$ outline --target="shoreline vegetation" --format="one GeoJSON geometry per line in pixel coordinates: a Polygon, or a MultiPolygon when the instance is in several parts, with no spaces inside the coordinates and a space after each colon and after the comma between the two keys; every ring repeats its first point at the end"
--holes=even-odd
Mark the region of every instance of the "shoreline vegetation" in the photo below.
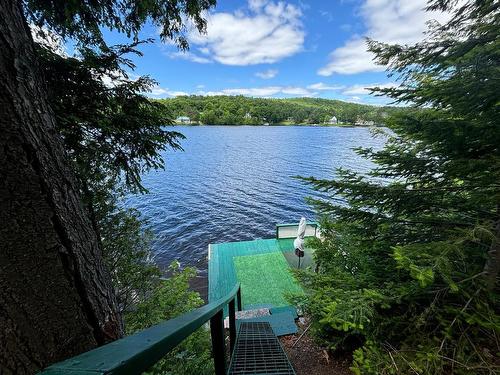
{"type": "Polygon", "coordinates": [[[196,122],[186,123],[175,121],[170,125],[180,125],[196,127],[207,127],[222,126],[261,127],[269,126],[276,127],[298,126],[303,127],[342,127],[346,128],[361,127],[384,127],[386,124],[364,124],[342,123],[331,124],[325,123],[284,123],[262,124],[208,124],[196,122]]]}
{"type": "Polygon", "coordinates": [[[306,126],[343,126],[347,127],[358,126],[362,127],[377,126],[384,126],[386,119],[395,114],[409,109],[403,107],[383,106],[375,106],[330,99],[310,98],[273,99],[269,98],[253,98],[241,96],[197,96],[193,95],[164,99],[158,99],[154,101],[162,104],[175,124],[190,125],[251,125],[262,126],[273,125],[287,126],[291,125],[306,126]]]}

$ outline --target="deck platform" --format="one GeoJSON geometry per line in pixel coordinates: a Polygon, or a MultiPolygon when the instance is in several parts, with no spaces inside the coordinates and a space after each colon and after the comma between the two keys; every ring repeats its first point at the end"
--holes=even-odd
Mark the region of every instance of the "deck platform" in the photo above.
{"type": "MultiPolygon", "coordinates": [[[[214,244],[209,244],[208,257],[208,293],[209,301],[214,301],[228,293],[237,282],[241,283],[243,308],[259,305],[268,305],[274,307],[280,307],[289,305],[285,298],[285,293],[302,293],[302,290],[290,272],[290,267],[296,267],[296,262],[298,258],[294,255],[293,238],[275,239],[261,239],[250,241],[233,242],[214,244]]],[[[311,250],[306,249],[306,257],[301,260],[311,260],[311,250]]]]}

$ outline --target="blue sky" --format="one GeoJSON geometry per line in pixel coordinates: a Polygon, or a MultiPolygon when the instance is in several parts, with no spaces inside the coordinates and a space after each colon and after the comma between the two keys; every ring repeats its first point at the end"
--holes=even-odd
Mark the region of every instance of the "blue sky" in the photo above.
{"type": "MultiPolygon", "coordinates": [[[[330,98],[374,104],[382,104],[388,102],[383,98],[370,97],[365,87],[394,85],[382,67],[374,64],[363,39],[366,36],[389,43],[414,43],[422,39],[426,21],[431,19],[444,20],[447,15],[424,13],[425,0],[340,0],[336,1],[304,0],[219,0],[217,6],[207,14],[208,26],[206,35],[201,35],[193,28],[188,28],[186,33],[190,46],[190,52],[183,53],[170,43],[162,43],[155,27],[146,24],[141,34],[142,38],[154,37],[156,42],[140,47],[145,56],[133,59],[137,66],[135,74],[142,75],[147,74],[159,82],[149,96],[161,98],[190,94],[209,95],[223,94],[262,97],[313,97],[330,98]]],[[[105,31],[105,37],[109,43],[124,42],[124,36],[105,31]]]]}

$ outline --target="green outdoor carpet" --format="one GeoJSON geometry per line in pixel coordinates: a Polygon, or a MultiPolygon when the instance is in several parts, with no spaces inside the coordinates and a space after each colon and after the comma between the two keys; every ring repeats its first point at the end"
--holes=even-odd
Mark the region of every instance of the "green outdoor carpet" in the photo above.
{"type": "Polygon", "coordinates": [[[289,270],[289,265],[285,258],[281,252],[272,252],[272,253],[234,257],[233,260],[238,280],[241,284],[244,305],[250,305],[270,303],[277,307],[289,305],[284,296],[285,293],[300,293],[304,292],[294,279],[289,270]]]}
{"type": "Polygon", "coordinates": [[[270,311],[271,315],[281,314],[282,313],[286,312],[291,314],[296,320],[298,317],[297,309],[293,306],[282,306],[280,307],[274,307],[270,308],[270,311]]]}
{"type": "Polygon", "coordinates": [[[291,312],[287,311],[285,312],[279,313],[271,315],[252,318],[244,319],[237,319],[236,321],[237,331],[239,329],[240,324],[244,322],[268,322],[273,330],[276,336],[280,336],[294,334],[298,332],[298,329],[296,324],[294,315],[291,312]]]}
{"type": "MultiPolygon", "coordinates": [[[[304,269],[310,266],[313,270],[315,266],[313,251],[311,249],[307,248],[306,248],[304,252],[304,256],[300,260],[300,269],[304,269]]],[[[294,268],[298,268],[298,264],[299,258],[296,256],[294,251],[286,251],[282,253],[289,264],[289,267],[294,268]]]]}

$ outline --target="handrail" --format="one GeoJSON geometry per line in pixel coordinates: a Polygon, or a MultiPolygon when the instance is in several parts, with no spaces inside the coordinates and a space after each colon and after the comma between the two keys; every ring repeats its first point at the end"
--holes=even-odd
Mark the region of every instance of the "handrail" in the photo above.
{"type": "MultiPolygon", "coordinates": [[[[280,224],[276,224],[277,227],[282,227],[297,226],[298,228],[299,224],[299,223],[282,223],[280,224]]],[[[315,221],[308,221],[307,220],[306,225],[315,226],[319,226],[319,222],[315,221]]]]}
{"type": "Polygon", "coordinates": [[[70,374],[134,374],[146,371],[186,338],[209,320],[212,339],[212,346],[216,375],[225,374],[226,368],[224,333],[224,307],[229,304],[230,342],[231,353],[236,339],[235,310],[235,300],[237,299],[238,311],[241,311],[241,287],[239,282],[227,295],[215,301],[187,313],[131,335],[66,360],[52,365],[41,372],[41,375],[70,374]]]}
{"type": "MultiPolygon", "coordinates": [[[[297,223],[286,223],[282,224],[277,224],[276,227],[276,238],[278,239],[282,238],[279,235],[280,228],[294,227],[298,227],[300,225],[297,223]]],[[[311,237],[316,237],[318,233],[319,223],[315,221],[310,221],[306,222],[306,228],[309,227],[313,227],[314,229],[314,235],[311,237]]],[[[296,236],[294,235],[295,236],[285,237],[286,238],[292,238],[296,236]]]]}

